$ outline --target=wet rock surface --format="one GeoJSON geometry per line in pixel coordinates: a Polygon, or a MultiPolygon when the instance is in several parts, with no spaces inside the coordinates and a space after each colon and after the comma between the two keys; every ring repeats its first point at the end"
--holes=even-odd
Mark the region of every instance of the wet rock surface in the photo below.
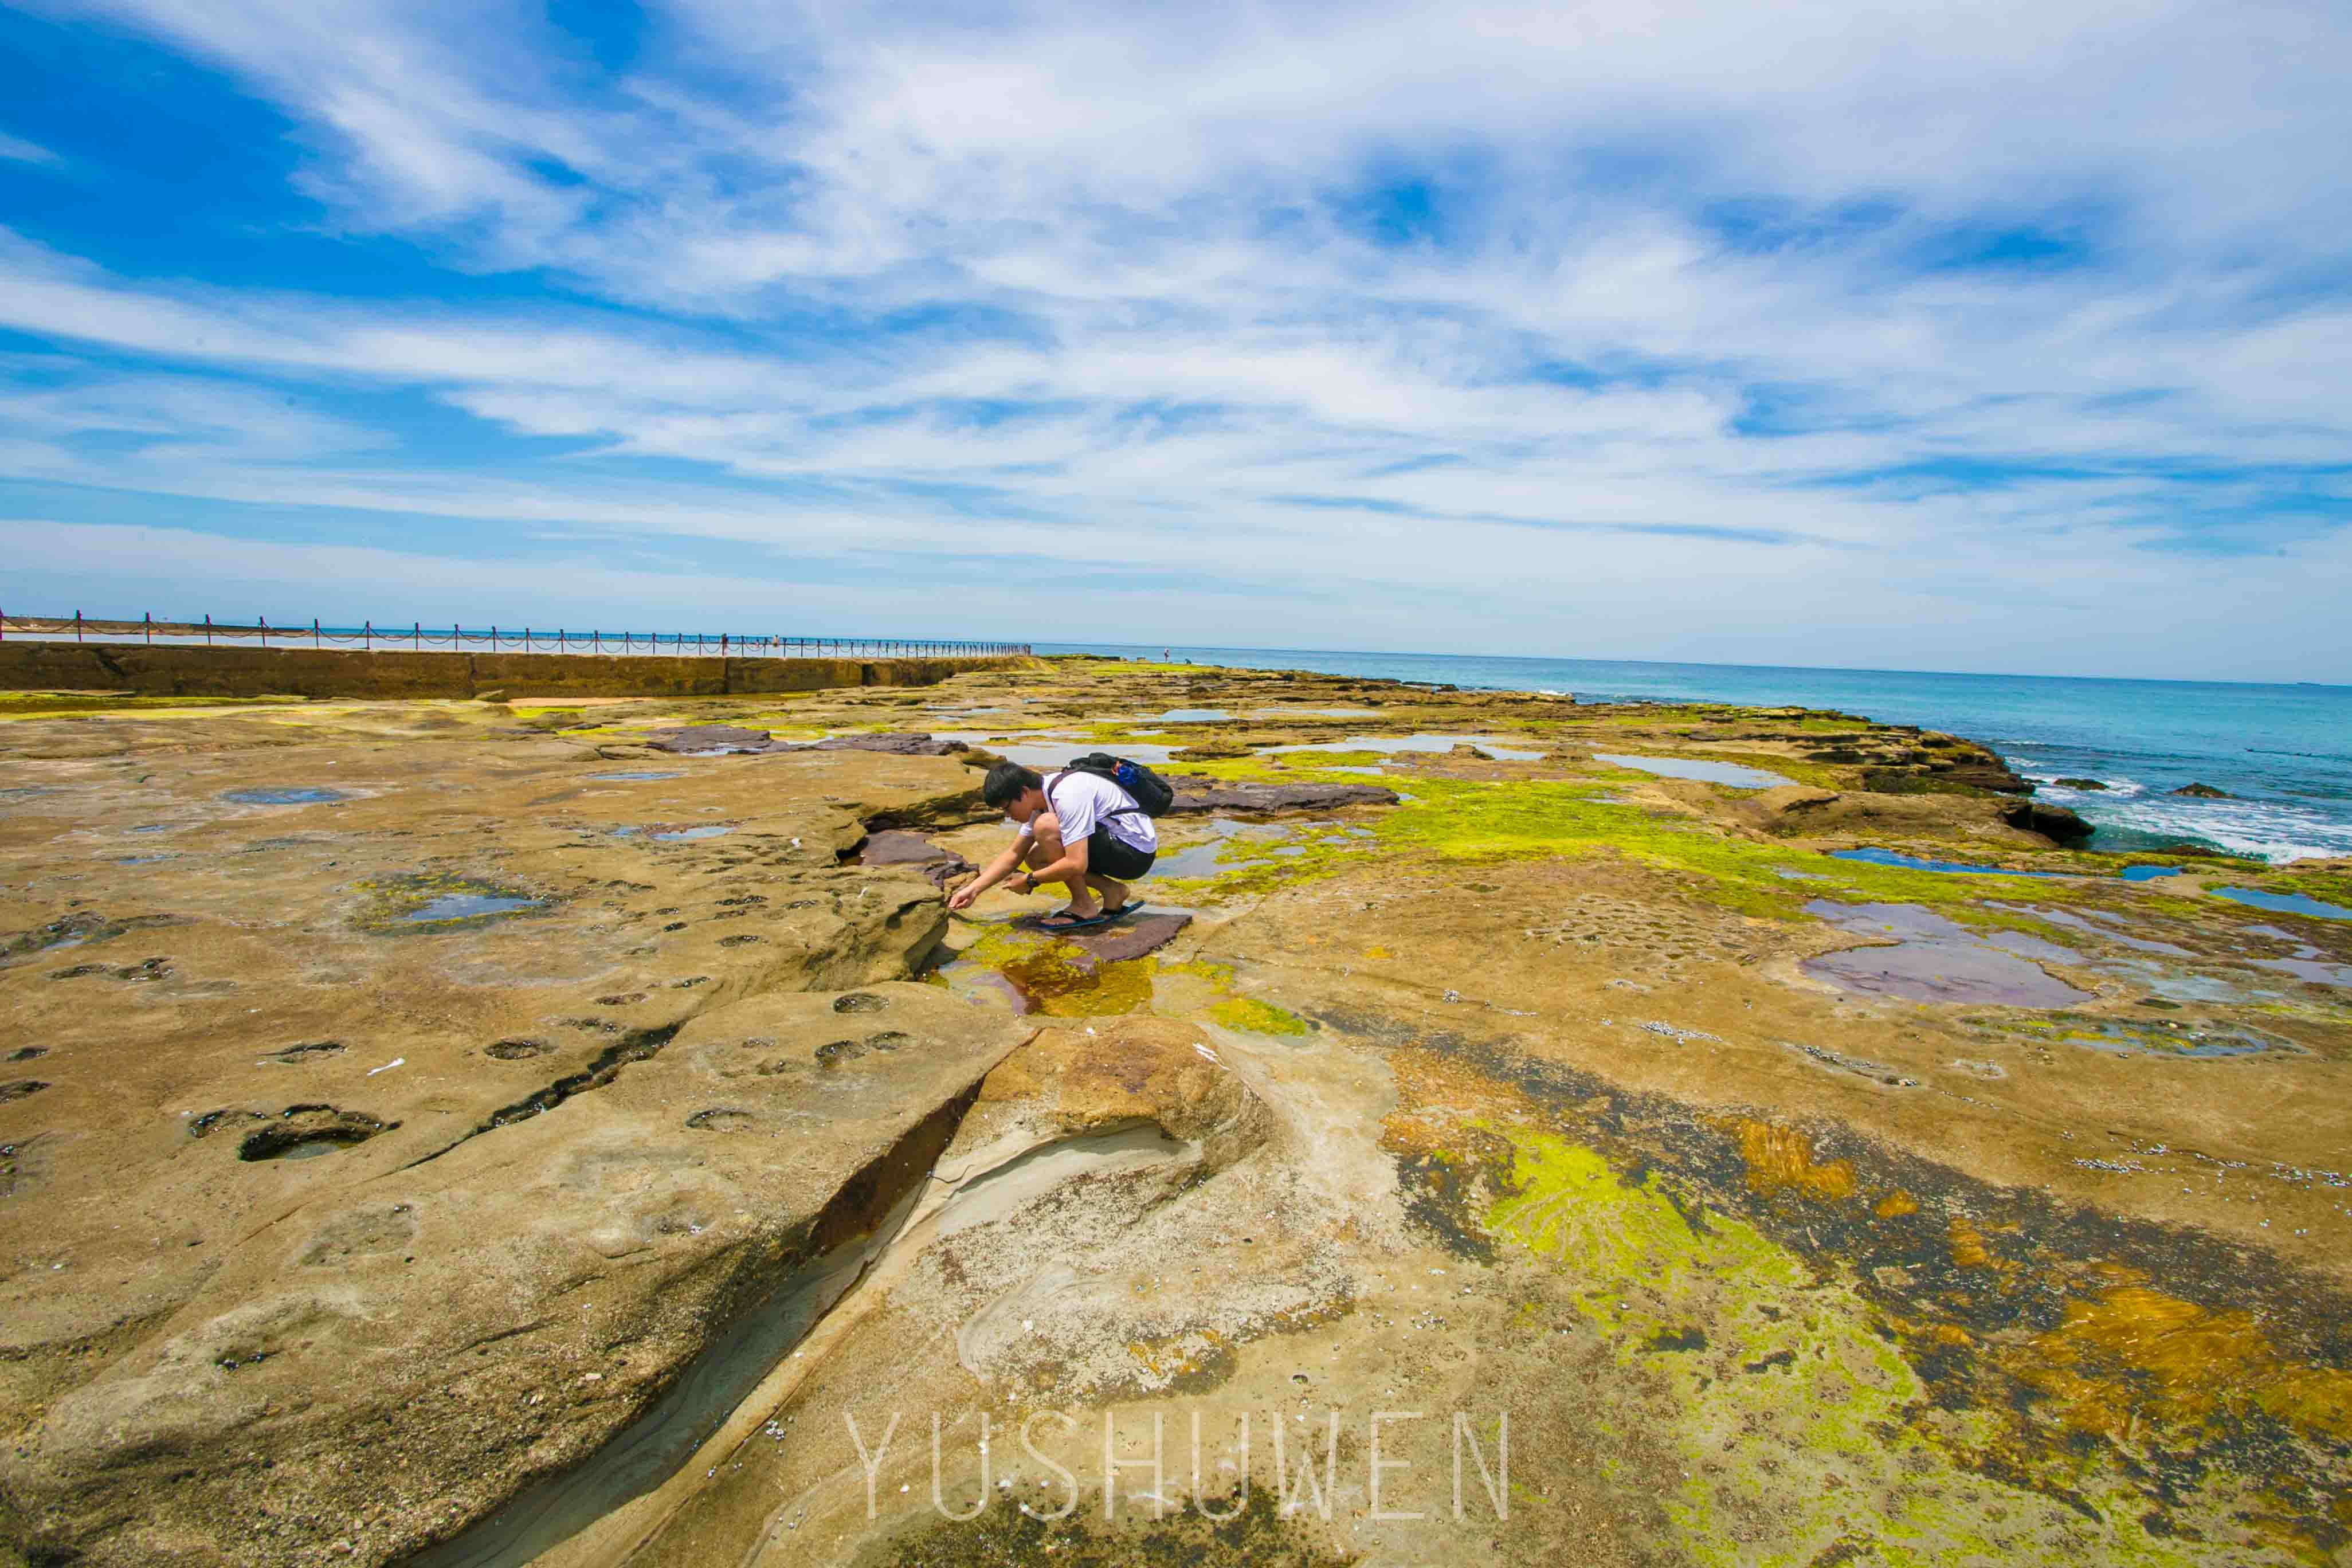
{"type": "Polygon", "coordinates": [[[1035,923],[1045,917],[1024,917],[1015,924],[1081,949],[1099,963],[1118,963],[1142,957],[1173,942],[1193,921],[1190,912],[1145,910],[1103,925],[1067,931],[1035,923]]]}
{"type": "Polygon", "coordinates": [[[858,852],[860,863],[870,866],[904,866],[916,869],[937,886],[943,887],[971,873],[975,868],[959,853],[933,843],[927,836],[909,830],[886,829],[868,836],[858,852]]]}
{"type": "Polygon", "coordinates": [[[814,743],[814,749],[834,751],[859,751],[898,755],[944,756],[960,754],[971,749],[967,742],[934,738],[927,733],[885,733],[833,735],[814,743]]]}
{"type": "Polygon", "coordinates": [[[1169,779],[1176,793],[1169,815],[1187,815],[1227,811],[1271,812],[1333,809],[1342,806],[1396,804],[1396,792],[1381,786],[1353,784],[1224,784],[1202,778],[1181,776],[1169,779]]]}
{"type": "Polygon", "coordinates": [[[706,724],[656,731],[644,742],[656,751],[682,755],[752,754],[793,749],[788,743],[774,741],[769,732],[724,724],[706,724]]]}
{"type": "Polygon", "coordinates": [[[87,1563],[621,1564],[1139,1562],[2102,1562],[2289,1567],[2341,1555],[2352,1510],[2352,890],[2340,866],[2280,871],[2192,857],[2150,881],[2003,820],[2015,805],[1971,742],[1806,710],[1612,706],[1319,677],[1067,661],[901,690],[686,702],[228,705],[0,723],[0,997],[19,1036],[0,1103],[0,1558],[87,1563]],[[1005,842],[962,760],[900,746],[936,730],[1054,754],[1140,752],[1175,722],[1204,753],[1139,897],[1166,907],[1069,936],[1022,923],[1059,900],[993,891],[950,922],[940,888],[1005,842]],[[762,748],[756,763],[641,759],[656,738],[724,731],[762,748]],[[257,805],[230,794],[325,789],[341,799],[257,805]],[[828,732],[879,749],[774,741],[828,732]]]}

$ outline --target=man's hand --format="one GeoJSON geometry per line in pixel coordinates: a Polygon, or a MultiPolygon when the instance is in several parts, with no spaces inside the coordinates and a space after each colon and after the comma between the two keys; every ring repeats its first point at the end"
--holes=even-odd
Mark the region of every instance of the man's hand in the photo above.
{"type": "Polygon", "coordinates": [[[976,899],[981,889],[976,879],[960,888],[948,898],[947,906],[950,911],[960,911],[969,907],[976,899]]]}

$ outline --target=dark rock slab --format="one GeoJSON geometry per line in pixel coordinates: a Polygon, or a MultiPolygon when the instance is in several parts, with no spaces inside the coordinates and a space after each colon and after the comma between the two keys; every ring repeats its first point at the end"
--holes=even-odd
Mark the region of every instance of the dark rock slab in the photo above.
{"type": "Polygon", "coordinates": [[[893,754],[938,756],[960,753],[971,750],[966,742],[936,739],[927,734],[898,732],[885,732],[834,736],[814,743],[813,747],[795,748],[835,751],[853,750],[893,754]]]}
{"type": "Polygon", "coordinates": [[[720,752],[754,754],[795,749],[791,745],[774,741],[769,732],[724,724],[700,724],[657,731],[649,736],[647,743],[654,750],[677,754],[720,752]]]}
{"type": "Polygon", "coordinates": [[[870,834],[859,853],[861,863],[866,866],[905,865],[914,867],[936,885],[944,889],[950,880],[975,869],[961,855],[935,844],[918,832],[892,829],[870,834]]]}
{"type": "Polygon", "coordinates": [[[1024,929],[1036,930],[1086,950],[1097,963],[1120,962],[1143,956],[1169,943],[1192,921],[1192,914],[1179,911],[1149,911],[1108,924],[1071,932],[1037,927],[1038,917],[1024,917],[1013,923],[1024,929]]]}
{"type": "Polygon", "coordinates": [[[2203,799],[2229,799],[2232,797],[2225,791],[2200,782],[2194,782],[2168,792],[2173,795],[2203,799]]]}
{"type": "Polygon", "coordinates": [[[1374,784],[1230,784],[1189,775],[1170,781],[1176,793],[1169,815],[1232,811],[1272,811],[1318,810],[1355,805],[1397,805],[1399,797],[1393,791],[1374,784]]]}
{"type": "Polygon", "coordinates": [[[2093,830],[2090,825],[2070,809],[2038,802],[2025,802],[2003,812],[2003,820],[2013,827],[2042,835],[2063,845],[2079,844],[2089,839],[2093,830]]]}
{"type": "Polygon", "coordinates": [[[680,754],[707,753],[765,754],[810,750],[873,752],[891,754],[940,756],[965,752],[971,749],[965,742],[935,739],[928,734],[898,732],[839,735],[809,744],[775,740],[770,732],[729,725],[706,723],[654,732],[647,742],[654,750],[680,754]]]}

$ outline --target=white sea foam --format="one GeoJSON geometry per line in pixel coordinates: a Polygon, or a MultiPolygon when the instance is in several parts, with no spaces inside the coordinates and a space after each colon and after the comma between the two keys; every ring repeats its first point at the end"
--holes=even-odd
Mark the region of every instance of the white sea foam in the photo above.
{"type": "Polygon", "coordinates": [[[2055,784],[2056,775],[2020,772],[2036,784],[2036,798],[2074,810],[2095,827],[2125,828],[2158,837],[2200,841],[2236,854],[2253,856],[2276,863],[2304,858],[2352,856],[2352,825],[2335,822],[2310,808],[2285,802],[2245,799],[2217,801],[2178,796],[2126,777],[2102,778],[2107,787],[2100,791],[2074,790],[2055,784]]]}
{"type": "Polygon", "coordinates": [[[2198,838],[2235,853],[2255,856],[2273,862],[2352,855],[2352,826],[2334,822],[2306,807],[2281,802],[2253,800],[2193,801],[2161,794],[2118,799],[2110,795],[2053,791],[2053,797],[2063,794],[2094,826],[2130,828],[2156,836],[2198,838]]]}

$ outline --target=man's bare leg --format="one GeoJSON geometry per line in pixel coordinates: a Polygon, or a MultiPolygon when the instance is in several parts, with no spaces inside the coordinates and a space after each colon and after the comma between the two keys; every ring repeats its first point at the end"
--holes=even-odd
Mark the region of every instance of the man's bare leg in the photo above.
{"type": "MultiPolygon", "coordinates": [[[[1040,869],[1063,858],[1065,852],[1058,819],[1050,813],[1041,813],[1029,822],[1034,842],[1026,861],[1033,870],[1040,869]]],[[[1068,911],[1079,918],[1090,918],[1103,911],[1101,904],[1089,885],[1094,879],[1090,874],[1074,873],[1057,879],[1068,889],[1068,911]]]]}
{"type": "Polygon", "coordinates": [[[1124,908],[1129,900],[1130,890],[1127,884],[1104,875],[1089,872],[1086,877],[1087,885],[1100,896],[1104,909],[1109,912],[1116,912],[1124,908]]]}

